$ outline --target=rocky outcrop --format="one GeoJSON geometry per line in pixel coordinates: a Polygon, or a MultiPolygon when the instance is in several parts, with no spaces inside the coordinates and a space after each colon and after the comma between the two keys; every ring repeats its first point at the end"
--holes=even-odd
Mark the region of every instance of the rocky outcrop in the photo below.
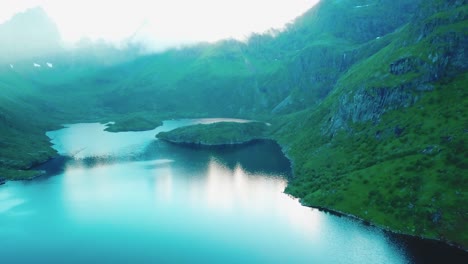
{"type": "Polygon", "coordinates": [[[419,64],[416,58],[406,57],[407,58],[403,58],[396,61],[390,65],[390,73],[394,75],[400,75],[405,74],[411,72],[416,72],[417,66],[415,65],[419,64]]]}
{"type": "Polygon", "coordinates": [[[468,38],[461,28],[456,27],[457,23],[464,23],[468,17],[467,9],[462,7],[461,1],[451,1],[446,5],[436,5],[440,13],[430,15],[426,13],[427,17],[421,18],[410,27],[403,30],[400,37],[396,37],[388,47],[377,52],[374,56],[380,59],[370,58],[362,64],[357,66],[355,72],[366,71],[371,71],[371,74],[355,77],[351,74],[345,75],[344,80],[338,85],[336,94],[338,94],[334,110],[326,125],[322,129],[324,133],[333,135],[340,129],[349,130],[350,124],[355,123],[369,122],[378,123],[381,115],[389,111],[412,106],[421,97],[423,92],[433,91],[439,81],[452,78],[468,70],[468,54],[466,50],[468,43],[468,38]],[[376,72],[372,74],[372,69],[382,68],[382,64],[388,65],[385,72],[376,72]]]}
{"type": "Polygon", "coordinates": [[[399,232],[447,241],[467,247],[468,238],[464,232],[465,212],[462,207],[466,202],[460,194],[466,183],[463,172],[465,161],[466,116],[462,115],[466,101],[466,88],[468,66],[466,25],[468,9],[465,1],[424,1],[424,15],[416,15],[411,23],[380,39],[388,42],[384,47],[362,60],[355,63],[341,75],[330,94],[317,106],[291,116],[275,130],[280,142],[286,145],[288,153],[294,161],[295,179],[289,183],[286,192],[300,198],[305,205],[317,205],[349,213],[399,232]],[[355,195],[352,202],[346,198],[355,195]],[[437,190],[431,188],[437,186],[437,190]]]}
{"type": "Polygon", "coordinates": [[[361,88],[354,92],[350,92],[342,95],[339,99],[337,112],[330,118],[329,127],[324,131],[334,135],[339,129],[349,129],[349,122],[354,123],[371,121],[375,123],[380,121],[381,115],[389,111],[413,105],[417,100],[417,96],[414,95],[408,87],[404,86],[398,87],[382,87],[369,89],[361,88]]]}

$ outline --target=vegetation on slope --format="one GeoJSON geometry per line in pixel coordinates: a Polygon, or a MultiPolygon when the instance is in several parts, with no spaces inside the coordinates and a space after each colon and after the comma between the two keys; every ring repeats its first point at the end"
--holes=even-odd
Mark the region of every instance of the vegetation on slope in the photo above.
{"type": "Polygon", "coordinates": [[[213,146],[227,145],[244,144],[255,140],[264,138],[268,128],[265,123],[255,122],[240,123],[236,122],[218,122],[220,123],[206,124],[201,124],[183,127],[167,132],[161,132],[155,136],[158,138],[172,143],[198,145],[213,146]]]}
{"type": "MultiPolygon", "coordinates": [[[[395,110],[384,114],[378,124],[368,122],[350,125],[353,132],[340,131],[332,138],[323,136],[315,122],[323,118],[321,111],[299,115],[297,122],[310,128],[299,131],[294,138],[281,136],[277,137],[282,144],[291,146],[287,154],[294,160],[294,174],[296,178],[288,185],[286,192],[301,198],[302,204],[323,207],[352,214],[387,228],[405,233],[449,240],[465,246],[468,242],[465,224],[467,220],[466,203],[466,191],[468,187],[468,180],[464,174],[467,169],[466,130],[464,126],[468,121],[465,114],[468,106],[466,87],[468,79],[465,75],[447,84],[438,84],[435,90],[427,94],[416,104],[401,111],[395,110]],[[307,140],[315,137],[316,141],[307,140]]],[[[294,129],[287,125],[287,129],[294,129]]]]}
{"type": "Polygon", "coordinates": [[[22,86],[23,90],[14,89],[4,83],[0,83],[0,89],[2,89],[0,97],[0,178],[13,179],[17,180],[22,179],[29,179],[41,173],[37,171],[29,170],[35,165],[45,161],[55,154],[54,150],[50,148],[50,144],[49,140],[45,134],[46,130],[56,128],[51,121],[47,117],[48,110],[45,106],[41,106],[41,101],[37,99],[32,99],[31,94],[35,93],[32,87],[26,85],[22,86]],[[36,101],[35,105],[30,104],[31,100],[36,101]]]}
{"type": "Polygon", "coordinates": [[[105,131],[114,132],[140,131],[144,131],[156,129],[155,128],[162,125],[162,120],[157,116],[153,114],[147,113],[132,113],[132,114],[121,116],[117,119],[111,123],[106,124],[106,128],[105,131]]]}
{"type": "MultiPolygon", "coordinates": [[[[43,133],[53,124],[76,121],[117,121],[109,130],[115,131],[149,129],[157,125],[162,117],[198,116],[265,117],[273,120],[273,137],[279,141],[293,162],[295,179],[291,181],[286,191],[300,198],[304,204],[323,207],[352,214],[385,227],[405,233],[447,240],[467,247],[466,217],[467,163],[466,149],[467,77],[467,6],[466,1],[452,0],[411,1],[403,0],[325,0],[283,31],[270,35],[255,35],[247,42],[225,41],[147,56],[106,69],[99,66],[79,67],[78,73],[72,65],[64,72],[55,67],[53,72],[22,70],[20,65],[6,74],[1,71],[0,126],[0,177],[28,177],[35,173],[25,170],[53,154],[43,133]]],[[[189,128],[175,138],[196,142],[233,142],[264,135],[259,126],[250,132],[238,131],[240,125],[226,129],[213,126],[189,128]]],[[[174,131],[160,136],[176,135],[174,131]]]]}
{"type": "Polygon", "coordinates": [[[393,42],[369,58],[353,66],[346,74],[342,75],[333,92],[318,107],[281,118],[274,133],[294,162],[295,179],[289,183],[286,191],[295,196],[300,197],[303,204],[322,207],[351,214],[394,231],[455,242],[465,248],[468,244],[466,200],[468,159],[466,149],[468,116],[466,47],[467,37],[466,4],[456,7],[444,8],[414,24],[403,28],[392,36],[393,42]],[[290,131],[299,131],[294,136],[290,131]]]}
{"type": "MultiPolygon", "coordinates": [[[[404,0],[392,1],[388,0],[370,1],[322,1],[317,8],[307,13],[289,26],[285,31],[251,37],[247,43],[231,40],[227,40],[212,44],[202,44],[180,50],[172,50],[139,58],[132,62],[119,65],[83,78],[79,82],[68,84],[66,90],[52,85],[48,90],[59,94],[59,97],[67,97],[70,89],[80,91],[72,99],[111,112],[122,114],[143,111],[162,113],[171,113],[176,112],[188,116],[192,114],[208,116],[255,117],[259,115],[291,113],[311,106],[323,100],[335,85],[341,74],[345,72],[355,63],[372,55],[388,43],[384,36],[409,21],[413,11],[417,8],[419,0],[409,2],[404,0]],[[359,5],[366,5],[366,8],[355,8],[359,5]],[[369,15],[373,19],[363,19],[369,15]],[[383,37],[378,41],[373,41],[378,37],[383,37]],[[347,27],[352,21],[352,28],[347,27]],[[91,98],[94,102],[86,102],[91,98]],[[336,12],[341,12],[337,18],[336,12]]],[[[79,109],[80,105],[71,103],[79,109]]]]}

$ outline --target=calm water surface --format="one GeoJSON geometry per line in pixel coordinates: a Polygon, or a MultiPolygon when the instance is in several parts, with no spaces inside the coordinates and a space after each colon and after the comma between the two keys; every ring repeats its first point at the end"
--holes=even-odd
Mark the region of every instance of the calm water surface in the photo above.
{"type": "Polygon", "coordinates": [[[436,243],[390,235],[378,229],[344,217],[339,217],[300,205],[298,201],[283,193],[290,173],[289,164],[275,143],[261,142],[247,146],[212,149],[191,149],[161,142],[154,138],[156,133],[191,124],[216,122],[220,119],[168,120],[163,126],[151,131],[141,132],[107,133],[102,124],[74,124],[48,134],[57,150],[64,156],[53,160],[43,166],[48,172],[48,176],[29,182],[9,182],[0,188],[0,263],[260,263],[427,263],[450,259],[455,262],[466,260],[466,253],[436,243]]]}

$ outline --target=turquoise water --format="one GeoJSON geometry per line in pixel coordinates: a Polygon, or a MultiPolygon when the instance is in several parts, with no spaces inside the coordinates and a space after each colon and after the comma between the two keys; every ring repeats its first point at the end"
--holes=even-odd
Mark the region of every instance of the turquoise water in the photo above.
{"type": "MultiPolygon", "coordinates": [[[[107,133],[102,124],[74,124],[48,134],[60,154],[67,157],[58,158],[44,165],[50,175],[30,182],[9,182],[0,188],[0,263],[391,263],[405,263],[418,262],[420,243],[389,235],[381,230],[344,217],[339,217],[300,205],[298,201],[283,193],[290,173],[289,164],[276,144],[267,141],[240,147],[209,149],[193,149],[165,143],[154,139],[156,133],[189,124],[221,121],[212,119],[166,121],[163,126],[152,131],[141,132],[107,133]]],[[[431,244],[422,250],[439,247],[431,244]]]]}

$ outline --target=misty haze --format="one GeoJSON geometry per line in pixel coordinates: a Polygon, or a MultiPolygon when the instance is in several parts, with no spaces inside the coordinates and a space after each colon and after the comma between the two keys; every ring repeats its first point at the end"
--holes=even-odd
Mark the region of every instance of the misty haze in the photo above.
{"type": "Polygon", "coordinates": [[[114,1],[7,0],[0,3],[0,263],[407,263],[468,263],[467,193],[468,73],[468,4],[466,0],[284,0],[114,1]]]}

